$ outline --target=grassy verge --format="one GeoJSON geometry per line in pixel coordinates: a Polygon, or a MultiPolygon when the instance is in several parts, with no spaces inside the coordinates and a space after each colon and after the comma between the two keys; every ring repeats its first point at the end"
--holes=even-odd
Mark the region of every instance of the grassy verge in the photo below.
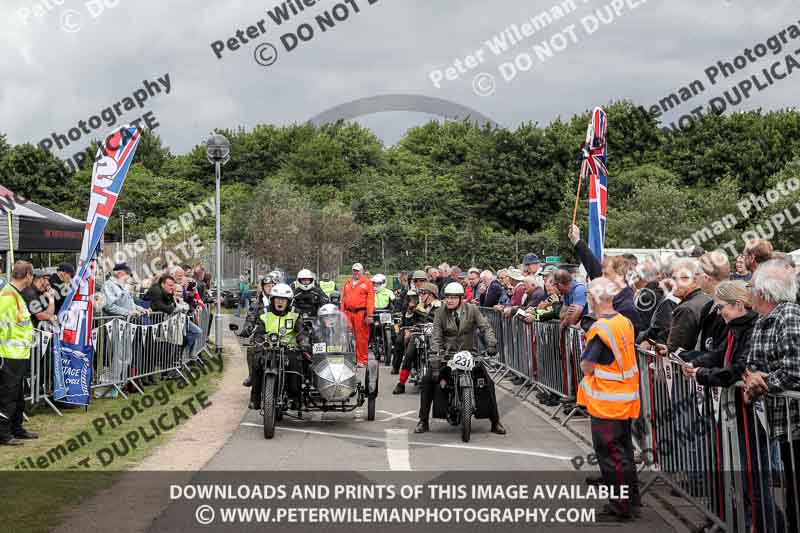
{"type": "Polygon", "coordinates": [[[0,475],[5,478],[0,484],[0,495],[4,502],[1,513],[3,526],[13,524],[12,530],[28,532],[49,530],[60,522],[67,508],[74,507],[113,483],[120,474],[152,453],[157,446],[170,438],[180,426],[201,413],[208,406],[222,376],[222,362],[215,359],[207,362],[205,369],[194,367],[191,372],[183,371],[190,384],[180,379],[161,381],[144,389],[145,394],[130,394],[127,399],[93,399],[88,411],[82,408],[65,410],[61,418],[44,406],[39,406],[24,427],[40,434],[40,439],[25,442],[23,447],[0,447],[0,475]]]}

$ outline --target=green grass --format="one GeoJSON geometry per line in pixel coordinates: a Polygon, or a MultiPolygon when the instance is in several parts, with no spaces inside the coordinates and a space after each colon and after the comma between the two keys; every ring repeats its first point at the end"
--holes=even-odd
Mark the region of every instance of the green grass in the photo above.
{"type": "Polygon", "coordinates": [[[211,361],[206,365],[209,371],[206,375],[199,371],[194,383],[187,385],[181,380],[165,381],[145,388],[145,394],[154,399],[154,405],[148,408],[141,406],[145,398],[139,394],[128,395],[128,399],[93,399],[88,411],[82,408],[63,411],[64,417],[57,416],[46,406],[39,406],[24,427],[40,434],[40,439],[27,441],[23,447],[0,447],[0,474],[6,478],[0,483],[0,496],[3,502],[0,521],[5,531],[33,532],[48,531],[63,520],[64,512],[112,484],[121,473],[152,453],[157,446],[172,437],[180,426],[194,416],[190,407],[182,403],[194,397],[191,405],[199,417],[203,410],[196,396],[211,396],[218,386],[222,374],[219,362],[211,361]],[[139,441],[123,455],[114,452],[111,460],[114,442],[121,453],[126,449],[120,442],[140,427],[145,427],[152,439],[146,443],[139,432],[139,441]],[[35,465],[42,456],[49,464],[44,468],[24,470],[15,468],[29,456],[35,465]],[[106,419],[106,413],[123,417],[122,423],[113,429],[108,423],[99,429],[97,419],[106,419]],[[159,417],[165,426],[176,425],[158,436],[149,424],[155,419],[157,428],[159,417]],[[124,421],[123,410],[129,416],[133,401],[138,401],[141,411],[124,421]],[[78,447],[79,435],[83,435],[83,445],[71,452],[66,442],[73,438],[73,446],[78,447]],[[66,454],[56,450],[59,445],[65,446],[66,454]]]}

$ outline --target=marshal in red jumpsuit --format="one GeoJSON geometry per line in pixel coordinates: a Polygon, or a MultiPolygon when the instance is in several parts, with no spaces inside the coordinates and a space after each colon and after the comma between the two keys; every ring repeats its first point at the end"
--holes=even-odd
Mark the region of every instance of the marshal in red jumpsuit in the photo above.
{"type": "Polygon", "coordinates": [[[366,365],[368,358],[368,350],[369,334],[374,308],[374,290],[371,280],[362,275],[362,270],[353,269],[353,277],[342,286],[341,309],[347,316],[356,341],[356,353],[358,363],[366,365]]]}

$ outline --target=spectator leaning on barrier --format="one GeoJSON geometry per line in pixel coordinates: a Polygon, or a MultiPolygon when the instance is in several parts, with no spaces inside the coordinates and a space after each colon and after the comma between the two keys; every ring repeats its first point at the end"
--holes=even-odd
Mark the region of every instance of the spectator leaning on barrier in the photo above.
{"type": "MultiPolygon", "coordinates": [[[[795,302],[798,287],[794,271],[781,261],[768,261],[757,269],[751,281],[753,293],[753,306],[760,316],[753,328],[750,351],[747,360],[748,368],[744,375],[747,397],[750,402],[769,394],[800,390],[800,307],[795,302]]],[[[766,407],[768,422],[772,438],[780,443],[781,456],[786,480],[796,480],[798,475],[796,469],[800,454],[800,402],[768,396],[766,407]]],[[[796,484],[788,481],[785,486],[787,531],[798,531],[800,527],[795,511],[797,503],[796,484]]]]}
{"type": "Polygon", "coordinates": [[[478,289],[481,280],[480,275],[480,270],[472,266],[467,273],[465,292],[466,296],[466,300],[468,303],[479,304],[479,294],[478,289]]]}
{"type": "MultiPolygon", "coordinates": [[[[658,289],[664,296],[656,303],[651,317],[645,328],[637,335],[637,342],[643,350],[652,348],[651,344],[647,339],[653,340],[657,344],[666,344],[671,326],[673,309],[680,303],[680,299],[672,293],[671,266],[671,260],[659,261],[658,274],[659,280],[658,289]]],[[[645,298],[638,298],[637,303],[641,312],[645,307],[645,298]]]]}
{"type": "Polygon", "coordinates": [[[579,281],[574,279],[571,273],[563,269],[558,269],[554,275],[554,285],[562,296],[562,305],[559,317],[562,329],[572,325],[577,325],[583,317],[588,314],[587,289],[585,284],[579,281]]]}
{"type": "Polygon", "coordinates": [[[25,376],[25,368],[30,358],[33,339],[33,328],[28,310],[21,293],[25,289],[30,286],[33,280],[33,269],[31,263],[24,261],[15,261],[10,280],[0,291],[0,361],[2,365],[0,369],[0,445],[18,446],[26,439],[37,439],[38,435],[28,431],[22,427],[25,402],[23,387],[25,376]]]}
{"type": "Polygon", "coordinates": [[[731,274],[730,279],[733,280],[739,280],[750,281],[752,274],[747,268],[745,259],[744,255],[740,255],[736,257],[735,266],[735,272],[731,274]]]}
{"type": "Polygon", "coordinates": [[[509,287],[511,290],[511,298],[509,303],[505,305],[503,312],[505,317],[509,317],[521,307],[526,288],[524,281],[525,276],[519,269],[510,269],[507,274],[509,279],[509,287]]]}
{"type": "Polygon", "coordinates": [[[26,303],[31,316],[32,324],[34,328],[38,328],[40,322],[47,321],[57,323],[57,316],[55,306],[55,291],[50,287],[47,273],[41,269],[35,269],[33,272],[33,283],[22,291],[22,296],[26,303]]]}
{"type": "Polygon", "coordinates": [[[754,273],[760,265],[768,261],[772,258],[773,250],[772,244],[768,240],[754,239],[746,243],[743,255],[745,260],[745,264],[750,273],[754,273]]]}
{"type": "Polygon", "coordinates": [[[107,281],[103,287],[103,292],[105,299],[105,305],[102,311],[109,315],[128,317],[150,312],[150,311],[135,304],[134,299],[128,288],[127,281],[131,274],[131,270],[126,263],[117,263],[114,267],[112,273],[112,278],[107,281]]]}
{"type": "Polygon", "coordinates": [[[481,278],[486,288],[480,297],[480,306],[482,307],[493,308],[498,305],[499,305],[505,292],[501,284],[489,270],[484,270],[481,274],[481,278]]]}
{"type": "Polygon", "coordinates": [[[673,309],[671,325],[666,345],[660,344],[656,346],[656,351],[659,355],[666,356],[668,351],[673,352],[680,348],[684,350],[694,350],[697,345],[701,331],[702,317],[703,310],[711,299],[708,295],[704,294],[698,283],[697,274],[700,270],[698,260],[691,258],[680,258],[675,260],[672,266],[672,280],[674,284],[673,294],[682,301],[673,309]]]}
{"type": "MultiPolygon", "coordinates": [[[[730,275],[730,269],[728,257],[723,251],[707,252],[699,259],[700,269],[697,276],[699,284],[704,293],[713,298],[717,287],[720,283],[729,279],[730,275]]],[[[724,319],[716,310],[716,304],[711,300],[702,310],[701,331],[699,349],[705,351],[710,351],[718,346],[726,343],[726,324],[724,319]]]]}
{"type": "Polygon", "coordinates": [[[541,270],[541,266],[537,255],[533,253],[529,253],[524,257],[523,262],[523,272],[527,275],[533,276],[538,274],[541,270]]]}
{"type": "Polygon", "coordinates": [[[586,407],[591,417],[592,440],[604,485],[621,487],[626,484],[629,488],[629,498],[612,499],[597,517],[599,521],[629,521],[637,512],[640,502],[632,436],[632,421],[640,416],[639,379],[634,342],[634,330],[630,320],[614,310],[613,300],[620,287],[602,276],[591,281],[588,288],[591,306],[597,319],[586,335],[586,344],[582,354],[580,366],[584,376],[578,389],[577,403],[586,407]]]}
{"type": "Polygon", "coordinates": [[[162,274],[159,278],[157,283],[152,284],[145,297],[150,303],[150,309],[154,312],[160,312],[166,314],[172,314],[176,309],[176,301],[173,294],[175,289],[176,282],[174,277],[169,274],[162,274]]]}

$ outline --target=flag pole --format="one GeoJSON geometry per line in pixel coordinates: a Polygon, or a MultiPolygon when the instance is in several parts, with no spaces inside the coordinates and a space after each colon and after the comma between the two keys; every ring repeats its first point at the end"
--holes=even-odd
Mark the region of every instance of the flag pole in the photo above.
{"type": "Polygon", "coordinates": [[[579,174],[579,179],[576,196],[573,212],[572,221],[572,225],[575,225],[576,221],[577,211],[579,203],[582,180],[584,174],[586,159],[589,155],[586,149],[586,144],[585,142],[581,149],[581,162],[579,174]]]}

